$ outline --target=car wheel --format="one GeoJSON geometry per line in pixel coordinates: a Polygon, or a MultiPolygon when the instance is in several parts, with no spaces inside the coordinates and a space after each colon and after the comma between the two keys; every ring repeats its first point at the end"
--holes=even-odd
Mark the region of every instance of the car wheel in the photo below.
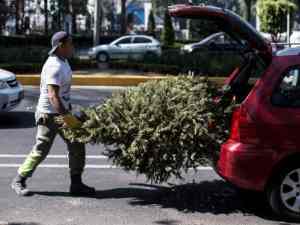
{"type": "Polygon", "coordinates": [[[107,63],[109,61],[109,57],[107,53],[103,52],[99,52],[101,53],[98,53],[97,57],[97,61],[100,63],[107,63]]]}
{"type": "Polygon", "coordinates": [[[287,219],[300,220],[300,166],[295,163],[284,169],[274,180],[274,181],[270,183],[267,189],[267,199],[270,206],[273,211],[278,215],[287,219]]]}

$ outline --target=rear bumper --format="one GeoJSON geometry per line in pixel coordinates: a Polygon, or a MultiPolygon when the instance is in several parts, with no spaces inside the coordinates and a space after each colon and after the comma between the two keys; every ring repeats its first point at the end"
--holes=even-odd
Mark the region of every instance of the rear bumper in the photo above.
{"type": "Polygon", "coordinates": [[[238,187],[245,189],[257,191],[263,191],[272,169],[274,151],[255,145],[250,145],[232,141],[229,141],[222,145],[221,149],[220,158],[217,165],[217,170],[218,174],[226,180],[238,187]]]}

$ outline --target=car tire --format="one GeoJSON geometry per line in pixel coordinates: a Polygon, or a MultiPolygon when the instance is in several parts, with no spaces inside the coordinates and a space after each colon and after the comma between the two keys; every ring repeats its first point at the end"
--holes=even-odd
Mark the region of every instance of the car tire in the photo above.
{"type": "Polygon", "coordinates": [[[105,63],[109,62],[109,55],[105,52],[101,52],[97,54],[97,61],[100,63],[105,63]]]}
{"type": "Polygon", "coordinates": [[[269,205],[274,213],[281,217],[285,219],[300,221],[300,167],[297,163],[293,163],[287,167],[282,170],[277,177],[275,177],[273,181],[271,181],[267,188],[266,193],[267,200],[269,205]],[[297,201],[299,205],[295,206],[297,201]]]}

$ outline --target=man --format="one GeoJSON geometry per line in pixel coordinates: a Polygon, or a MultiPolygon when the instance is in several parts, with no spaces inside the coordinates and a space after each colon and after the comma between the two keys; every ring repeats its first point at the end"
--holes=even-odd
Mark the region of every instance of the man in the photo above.
{"type": "Polygon", "coordinates": [[[71,109],[70,99],[70,95],[72,72],[67,60],[72,56],[74,50],[71,37],[65,32],[60,31],[54,34],[51,41],[52,47],[47,60],[43,67],[41,75],[40,96],[36,112],[37,130],[36,143],[19,170],[11,185],[12,188],[18,195],[25,196],[29,195],[29,191],[26,187],[26,179],[31,176],[40,163],[45,159],[48,154],[56,136],[58,134],[63,138],[67,145],[69,153],[69,163],[71,180],[70,191],[71,195],[91,195],[95,194],[95,189],[87,186],[82,183],[81,176],[83,172],[85,164],[85,148],[84,144],[78,143],[72,143],[64,138],[60,129],[61,126],[70,127],[77,127],[81,125],[80,121],[70,113],[71,109]],[[58,117],[63,119],[64,124],[60,125],[56,121],[58,117]]]}

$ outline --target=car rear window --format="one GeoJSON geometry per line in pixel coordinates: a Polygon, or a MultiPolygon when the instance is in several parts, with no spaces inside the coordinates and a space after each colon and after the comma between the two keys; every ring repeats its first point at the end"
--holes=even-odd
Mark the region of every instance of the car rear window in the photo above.
{"type": "Polygon", "coordinates": [[[273,105],[277,106],[286,107],[300,107],[300,64],[299,66],[288,69],[288,71],[284,73],[280,82],[274,92],[272,96],[272,101],[273,105]]]}
{"type": "Polygon", "coordinates": [[[130,44],[131,42],[131,38],[125,38],[117,42],[117,44],[130,44]]]}
{"type": "Polygon", "coordinates": [[[142,37],[137,37],[134,39],[134,43],[151,43],[152,41],[150,39],[142,37]]]}

